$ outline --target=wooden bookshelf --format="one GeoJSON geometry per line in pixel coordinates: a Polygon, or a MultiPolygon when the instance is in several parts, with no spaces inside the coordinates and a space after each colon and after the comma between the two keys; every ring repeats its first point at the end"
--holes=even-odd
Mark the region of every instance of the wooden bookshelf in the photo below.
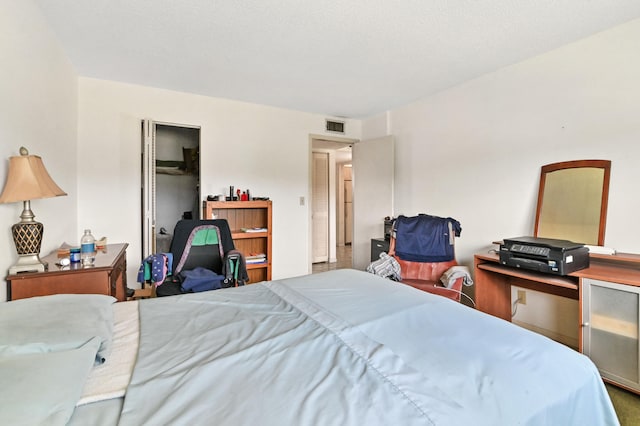
{"type": "Polygon", "coordinates": [[[247,263],[247,267],[250,283],[254,283],[271,280],[272,262],[272,201],[204,201],[204,219],[226,219],[229,224],[236,249],[240,250],[246,258],[254,254],[262,253],[266,255],[266,261],[259,263],[247,263]],[[242,229],[252,230],[256,228],[264,228],[265,232],[246,232],[242,229]]]}

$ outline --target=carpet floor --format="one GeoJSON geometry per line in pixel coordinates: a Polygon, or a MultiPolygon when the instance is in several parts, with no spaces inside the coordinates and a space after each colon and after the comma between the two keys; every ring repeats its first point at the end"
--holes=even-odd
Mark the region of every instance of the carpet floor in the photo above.
{"type": "Polygon", "coordinates": [[[633,393],[609,384],[605,384],[617,414],[620,422],[621,426],[640,426],[640,396],[633,393]]]}

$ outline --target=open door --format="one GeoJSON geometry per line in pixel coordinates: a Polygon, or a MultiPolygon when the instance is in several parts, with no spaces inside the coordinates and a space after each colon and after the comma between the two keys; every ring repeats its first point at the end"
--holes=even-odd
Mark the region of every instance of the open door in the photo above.
{"type": "Polygon", "coordinates": [[[392,135],[376,139],[360,141],[353,145],[353,201],[354,227],[352,248],[353,248],[353,269],[364,270],[370,262],[370,244],[372,238],[379,238],[384,236],[384,217],[394,215],[393,195],[394,179],[394,140],[392,135]]]}
{"type": "Polygon", "coordinates": [[[157,252],[168,252],[171,239],[171,234],[177,222],[181,219],[199,219],[201,215],[200,178],[200,128],[195,126],[170,124],[144,120],[142,124],[142,154],[141,199],[142,213],[142,259],[157,252]]]}

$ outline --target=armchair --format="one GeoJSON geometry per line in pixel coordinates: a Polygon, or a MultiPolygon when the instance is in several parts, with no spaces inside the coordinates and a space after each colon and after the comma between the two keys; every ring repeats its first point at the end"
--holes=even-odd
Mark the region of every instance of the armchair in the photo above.
{"type": "Polygon", "coordinates": [[[454,254],[454,237],[460,235],[461,228],[458,222],[450,218],[442,218],[425,215],[419,215],[412,217],[399,216],[396,220],[390,242],[389,255],[394,257],[401,267],[401,282],[421,290],[446,297],[458,302],[460,301],[465,277],[459,276],[449,281],[446,287],[441,280],[444,274],[457,264],[454,254]],[[401,250],[397,250],[398,241],[399,239],[401,250]]]}

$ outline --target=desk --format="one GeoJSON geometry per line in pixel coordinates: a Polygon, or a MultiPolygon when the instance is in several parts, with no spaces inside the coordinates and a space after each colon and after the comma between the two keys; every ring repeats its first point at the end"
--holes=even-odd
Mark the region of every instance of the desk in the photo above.
{"type": "Polygon", "coordinates": [[[486,253],[488,254],[475,254],[474,259],[476,294],[476,306],[478,310],[511,322],[511,286],[515,286],[555,295],[579,300],[579,279],[574,273],[567,276],[559,276],[520,269],[501,265],[497,254],[486,253]]]}
{"type": "Polygon", "coordinates": [[[108,244],[105,249],[97,251],[94,266],[83,268],[79,263],[64,267],[55,264],[59,260],[55,251],[44,257],[42,261],[48,263],[48,270],[44,272],[27,272],[7,276],[7,301],[37,296],[67,293],[76,294],[102,294],[114,296],[119,301],[124,301],[126,297],[127,280],[126,275],[126,250],[128,243],[108,244]]]}
{"type": "Polygon", "coordinates": [[[598,367],[604,379],[634,392],[640,393],[640,256],[635,254],[598,255],[590,254],[590,267],[563,276],[559,276],[505,266],[500,264],[498,255],[493,253],[477,253],[474,258],[476,309],[511,322],[511,286],[515,286],[578,300],[579,314],[575,324],[578,329],[579,351],[590,357],[598,367]]]}

